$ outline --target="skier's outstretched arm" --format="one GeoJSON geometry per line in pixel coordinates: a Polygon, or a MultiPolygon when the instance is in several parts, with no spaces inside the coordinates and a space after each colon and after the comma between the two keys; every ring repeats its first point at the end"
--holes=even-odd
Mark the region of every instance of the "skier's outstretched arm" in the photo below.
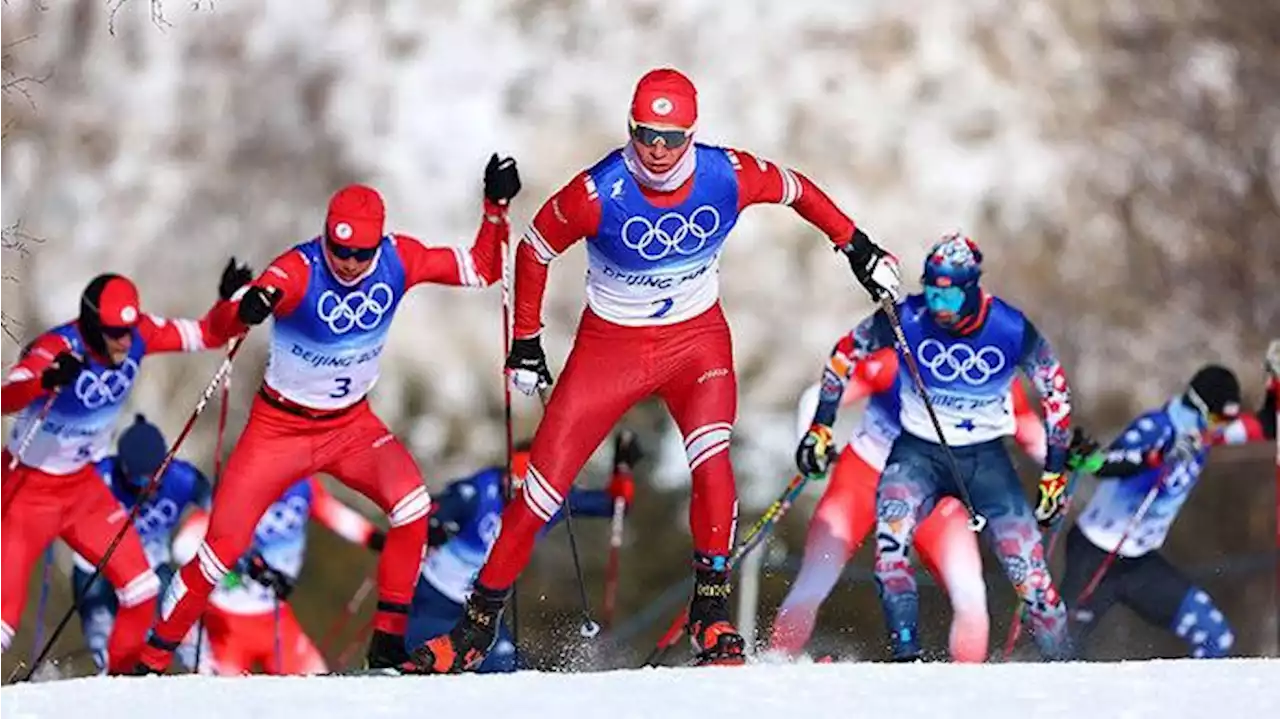
{"type": "Polygon", "coordinates": [[[1160,411],[1150,411],[1135,418],[1106,449],[1101,452],[1088,468],[1095,475],[1102,478],[1124,478],[1133,476],[1162,465],[1166,451],[1172,446],[1177,432],[1165,413],[1160,411]]]}
{"type": "Polygon", "coordinates": [[[375,551],[380,551],[385,542],[385,534],[363,515],[334,497],[319,479],[313,476],[309,480],[312,492],[311,515],[316,521],[347,541],[357,545],[366,546],[375,551]]]}
{"type": "Polygon", "coordinates": [[[245,333],[252,326],[260,324],[270,316],[283,317],[295,310],[305,295],[309,282],[309,261],[298,249],[291,249],[273,260],[259,276],[247,285],[234,292],[227,304],[230,308],[225,321],[216,323],[214,328],[224,342],[232,337],[245,333]]]}
{"type": "Polygon", "coordinates": [[[406,270],[406,286],[427,283],[472,287],[487,287],[500,279],[502,270],[502,247],[509,235],[507,207],[485,199],[484,214],[472,247],[468,249],[449,246],[429,246],[414,238],[403,234],[394,234],[395,247],[406,270]]]}
{"type": "Polygon", "coordinates": [[[199,320],[180,318],[163,318],[144,312],[139,319],[138,329],[148,354],[168,352],[197,352],[221,347],[235,334],[236,312],[232,299],[252,278],[252,273],[247,265],[238,264],[233,257],[225,267],[221,276],[218,290],[219,296],[212,308],[199,320]]]}
{"type": "Polygon", "coordinates": [[[900,271],[897,260],[878,245],[841,210],[830,197],[811,180],[798,171],[780,166],[741,150],[726,150],[737,173],[739,189],[739,210],[754,204],[777,204],[789,206],[805,220],[823,232],[846,257],[857,279],[876,298],[877,293],[886,291],[893,297],[897,297],[900,280],[900,271]]]}

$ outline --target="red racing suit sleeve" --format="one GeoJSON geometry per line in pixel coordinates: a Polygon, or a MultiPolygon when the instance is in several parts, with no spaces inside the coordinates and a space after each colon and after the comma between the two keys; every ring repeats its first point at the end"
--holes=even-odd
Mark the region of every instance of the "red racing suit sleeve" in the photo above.
{"type": "Polygon", "coordinates": [[[838,247],[845,245],[853,236],[856,224],[813,182],[802,173],[778,165],[741,150],[725,150],[738,175],[739,210],[755,204],[774,204],[790,206],[805,220],[823,232],[838,247]]]}
{"type": "Polygon", "coordinates": [[[146,354],[173,352],[196,352],[222,347],[233,335],[226,334],[239,322],[235,319],[236,303],[220,299],[200,320],[181,318],[165,318],[143,312],[139,320],[138,329],[146,354]]]}
{"type": "Polygon", "coordinates": [[[516,254],[514,300],[515,304],[514,337],[518,340],[538,336],[542,327],[542,309],[547,280],[549,263],[578,241],[597,232],[602,212],[595,183],[587,173],[583,171],[558,191],[541,206],[529,228],[521,240],[516,254]]]}
{"type": "Polygon", "coordinates": [[[6,375],[0,388],[0,403],[4,415],[17,412],[28,406],[33,402],[46,396],[47,392],[41,384],[41,375],[51,365],[58,354],[71,349],[70,344],[60,335],[50,332],[40,336],[26,348],[18,362],[14,364],[6,375]]]}
{"type": "Polygon", "coordinates": [[[1042,466],[1044,462],[1047,450],[1047,437],[1044,424],[1032,405],[1021,381],[1016,379],[1011,386],[1012,401],[1015,423],[1015,439],[1025,453],[1042,466]]]}
{"type": "Polygon", "coordinates": [[[429,246],[410,236],[398,234],[393,235],[397,251],[406,271],[406,288],[422,283],[475,287],[487,287],[500,279],[502,272],[502,248],[508,239],[509,229],[506,207],[484,199],[484,215],[470,250],[451,246],[429,246]]]}

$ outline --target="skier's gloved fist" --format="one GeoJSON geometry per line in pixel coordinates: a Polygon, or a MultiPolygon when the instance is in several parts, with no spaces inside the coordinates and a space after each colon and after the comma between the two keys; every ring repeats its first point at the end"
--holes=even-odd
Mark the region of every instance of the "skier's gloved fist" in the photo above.
{"type": "Polygon", "coordinates": [[[41,376],[41,388],[52,391],[70,385],[76,381],[84,367],[83,361],[76,355],[69,351],[63,351],[56,356],[53,362],[43,372],[41,376]]]}
{"type": "Polygon", "coordinates": [[[623,430],[615,437],[614,454],[614,462],[615,468],[623,467],[634,468],[644,456],[642,448],[634,432],[627,430],[623,430]]]}
{"type": "Polygon", "coordinates": [[[1105,462],[1105,455],[1099,451],[1099,443],[1077,426],[1073,431],[1072,439],[1068,451],[1066,466],[1069,471],[1093,474],[1100,470],[1105,462]]]}
{"type": "Polygon", "coordinates": [[[231,300],[235,293],[242,287],[252,281],[253,273],[247,264],[237,264],[236,258],[232,256],[222,273],[219,285],[219,297],[224,301],[231,300]]]}
{"type": "Polygon", "coordinates": [[[278,289],[253,285],[246,290],[240,301],[237,312],[239,320],[246,325],[251,327],[262,323],[270,316],[281,296],[278,289]]]}
{"type": "Polygon", "coordinates": [[[246,558],[246,573],[253,579],[274,592],[279,599],[286,600],[293,590],[293,581],[289,576],[269,565],[259,552],[254,552],[246,558]]]}
{"type": "Polygon", "coordinates": [[[1204,448],[1204,442],[1198,431],[1179,435],[1176,439],[1172,448],[1168,454],[1169,460],[1183,464],[1194,462],[1204,448]]]}
{"type": "Polygon", "coordinates": [[[901,271],[898,259],[872,241],[868,235],[859,228],[855,228],[852,238],[838,250],[844,253],[855,277],[874,300],[878,301],[882,295],[887,295],[891,300],[896,302],[900,296],[901,271]]]}
{"type": "Polygon", "coordinates": [[[514,157],[500,158],[495,152],[491,157],[485,169],[484,180],[484,195],[489,201],[502,205],[508,204],[521,190],[521,182],[514,157]]]}
{"type": "Polygon", "coordinates": [[[802,439],[796,451],[796,464],[799,471],[807,477],[820,477],[825,475],[832,460],[831,453],[832,432],[830,426],[814,423],[802,439]]]}
{"type": "Polygon", "coordinates": [[[1068,499],[1065,491],[1066,481],[1062,473],[1045,471],[1041,476],[1038,486],[1039,499],[1034,512],[1036,520],[1043,526],[1048,526],[1054,523],[1065,508],[1068,499]]]}
{"type": "Polygon", "coordinates": [[[366,542],[366,546],[371,550],[375,552],[381,552],[385,545],[387,533],[379,529],[374,529],[370,534],[366,542]]]}
{"type": "Polygon", "coordinates": [[[531,396],[548,387],[554,382],[547,365],[546,358],[538,337],[513,340],[511,351],[505,365],[513,386],[523,394],[531,396]]]}

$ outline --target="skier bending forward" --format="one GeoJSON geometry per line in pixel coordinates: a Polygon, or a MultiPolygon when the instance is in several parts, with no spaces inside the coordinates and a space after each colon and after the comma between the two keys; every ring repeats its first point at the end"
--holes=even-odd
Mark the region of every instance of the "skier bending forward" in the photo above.
{"type": "MultiPolygon", "coordinates": [[[[903,358],[899,355],[902,433],[894,440],[877,493],[877,544],[875,572],[895,660],[912,661],[922,655],[917,631],[918,593],[908,554],[917,529],[942,496],[971,497],[974,509],[988,520],[988,541],[1029,612],[1034,635],[1043,656],[1063,659],[1068,653],[1066,610],[1051,581],[1035,523],[1002,439],[1016,430],[1008,392],[1019,368],[1029,376],[1040,394],[1048,443],[1035,518],[1047,525],[1062,511],[1065,483],[1062,474],[1069,446],[1069,391],[1064,373],[1049,344],[1019,310],[980,289],[981,253],[969,238],[950,234],[932,247],[925,261],[922,295],[912,295],[897,305],[902,328],[961,474],[956,477],[903,358]]],[[[850,358],[823,371],[823,388],[811,428],[797,449],[797,463],[802,473],[819,474],[830,460],[831,431],[850,367],[873,352],[896,344],[889,319],[882,309],[853,329],[850,358]]]]}
{"type": "Polygon", "coordinates": [[[137,672],[163,672],[180,641],[203,610],[210,594],[249,546],[259,517],[297,479],[319,472],[330,474],[374,501],[388,514],[390,527],[378,568],[378,600],[367,657],[369,667],[394,667],[407,659],[403,638],[426,534],[430,499],[413,458],[371,409],[366,397],[379,377],[379,360],[397,307],[409,288],[422,283],[484,287],[501,275],[501,250],[509,231],[505,211],[521,185],[513,160],[499,161],[495,154],[486,169],[484,215],[472,249],[428,247],[408,235],[384,234],[385,209],[381,196],[371,188],[357,184],[341,189],[330,201],[322,235],[294,247],[276,259],[236,300],[240,331],[275,316],[267,371],[243,434],[233,450],[213,500],[208,534],[192,561],[183,566],[167,592],[162,617],[142,653],[137,672]]]}
{"type": "Polygon", "coordinates": [[[628,408],[655,393],[663,399],[681,431],[692,476],[691,520],[696,583],[690,610],[690,636],[702,660],[742,661],[744,641],[729,621],[730,574],[727,563],[734,532],[737,497],[728,451],[736,409],[736,384],[728,326],[719,306],[718,261],[721,248],[743,208],[760,203],[788,205],[824,232],[849,261],[857,278],[870,291],[897,291],[897,264],[805,176],[742,152],[693,142],[697,105],[695,87],[682,73],[664,68],[643,75],[634,91],[629,120],[630,141],[575,177],[542,206],[518,249],[515,273],[515,338],[507,363],[515,387],[529,395],[552,383],[539,337],[548,263],[585,237],[588,251],[587,303],[571,353],[534,438],[523,496],[504,510],[500,537],[478,578],[464,617],[450,633],[420,646],[405,671],[458,672],[478,665],[491,645],[509,589],[529,560],[538,530],[555,515],[584,462],[628,408]]]}

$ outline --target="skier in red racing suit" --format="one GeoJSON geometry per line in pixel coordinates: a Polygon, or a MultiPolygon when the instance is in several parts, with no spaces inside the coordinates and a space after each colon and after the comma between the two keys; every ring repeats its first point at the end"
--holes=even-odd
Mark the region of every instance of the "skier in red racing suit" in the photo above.
{"type": "Polygon", "coordinates": [[[584,462],[628,408],[655,393],[663,399],[683,435],[692,481],[691,517],[696,584],[690,612],[690,636],[703,662],[738,663],[743,658],[743,639],[729,621],[730,555],[736,517],[736,491],[728,451],[736,410],[736,383],[729,330],[719,304],[718,260],[721,248],[742,210],[754,204],[786,204],[823,232],[848,259],[859,282],[872,294],[897,292],[898,261],[879,247],[812,182],[799,173],[740,151],[693,142],[697,111],[696,89],[687,77],[672,69],[657,69],[639,79],[629,112],[630,141],[573,179],[542,206],[518,248],[515,271],[515,338],[506,364],[514,386],[526,394],[542,391],[553,382],[539,338],[548,263],[585,237],[589,263],[586,286],[587,303],[572,350],[534,439],[522,498],[504,509],[500,536],[476,583],[463,618],[449,634],[426,641],[402,671],[430,673],[457,672],[477,666],[491,645],[510,587],[528,562],[539,530],[557,511],[584,462]]]}

